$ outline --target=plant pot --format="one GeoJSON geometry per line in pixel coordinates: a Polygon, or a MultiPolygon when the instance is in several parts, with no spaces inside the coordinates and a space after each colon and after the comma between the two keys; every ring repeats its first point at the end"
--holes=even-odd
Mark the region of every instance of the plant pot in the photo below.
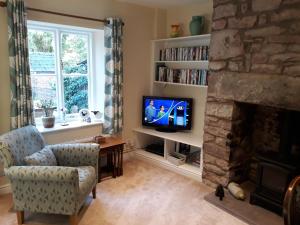
{"type": "Polygon", "coordinates": [[[190,23],[190,31],[191,35],[199,35],[203,32],[205,17],[203,16],[194,16],[193,15],[192,20],[190,23]]]}
{"type": "Polygon", "coordinates": [[[53,128],[55,123],[55,117],[53,116],[49,117],[42,117],[42,121],[44,128],[53,128]]]}

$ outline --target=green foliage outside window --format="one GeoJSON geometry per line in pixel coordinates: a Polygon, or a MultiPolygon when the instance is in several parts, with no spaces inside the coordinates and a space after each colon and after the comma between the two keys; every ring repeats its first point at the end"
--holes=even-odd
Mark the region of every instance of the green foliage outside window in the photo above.
{"type": "Polygon", "coordinates": [[[65,108],[67,108],[68,113],[72,113],[72,108],[73,106],[77,106],[79,110],[84,108],[88,108],[88,80],[86,76],[75,77],[71,77],[67,76],[69,77],[64,77],[64,90],[65,108]]]}

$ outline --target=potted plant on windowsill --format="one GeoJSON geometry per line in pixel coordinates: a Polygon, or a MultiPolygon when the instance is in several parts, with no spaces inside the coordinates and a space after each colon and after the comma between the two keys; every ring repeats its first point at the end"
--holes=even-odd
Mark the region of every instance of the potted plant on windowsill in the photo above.
{"type": "Polygon", "coordinates": [[[56,108],[55,106],[54,108],[54,104],[52,100],[42,99],[39,104],[38,107],[44,110],[45,116],[42,117],[42,121],[44,128],[53,128],[55,123],[55,116],[53,116],[53,113],[56,108]]]}

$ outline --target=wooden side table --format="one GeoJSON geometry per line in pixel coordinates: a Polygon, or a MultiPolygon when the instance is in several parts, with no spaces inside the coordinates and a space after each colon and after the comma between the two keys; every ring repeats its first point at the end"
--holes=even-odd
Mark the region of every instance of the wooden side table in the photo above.
{"type": "Polygon", "coordinates": [[[98,182],[101,182],[102,175],[101,160],[103,157],[107,157],[107,167],[111,169],[112,171],[112,177],[115,178],[123,175],[123,151],[125,142],[120,138],[113,137],[109,137],[105,139],[105,143],[101,143],[100,145],[99,162],[99,169],[98,173],[99,175],[98,182]]]}

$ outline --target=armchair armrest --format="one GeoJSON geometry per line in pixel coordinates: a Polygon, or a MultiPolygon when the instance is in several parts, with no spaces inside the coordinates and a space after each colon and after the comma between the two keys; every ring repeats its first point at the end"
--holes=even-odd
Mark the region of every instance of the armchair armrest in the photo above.
{"type": "Polygon", "coordinates": [[[60,144],[56,145],[53,145],[47,146],[51,148],[57,160],[59,166],[68,166],[72,167],[81,166],[92,166],[96,168],[97,169],[98,168],[99,146],[98,144],[60,144]]]}
{"type": "Polygon", "coordinates": [[[78,212],[80,208],[79,177],[77,168],[65,167],[59,167],[53,166],[49,167],[45,166],[13,166],[5,170],[5,175],[10,179],[14,202],[14,209],[18,211],[25,211],[45,213],[72,215],[78,212]]]}
{"type": "Polygon", "coordinates": [[[5,169],[5,175],[12,181],[16,180],[31,181],[44,181],[65,182],[77,182],[78,184],[78,172],[76,168],[69,167],[49,166],[14,166],[7,169],[5,169]]]}

